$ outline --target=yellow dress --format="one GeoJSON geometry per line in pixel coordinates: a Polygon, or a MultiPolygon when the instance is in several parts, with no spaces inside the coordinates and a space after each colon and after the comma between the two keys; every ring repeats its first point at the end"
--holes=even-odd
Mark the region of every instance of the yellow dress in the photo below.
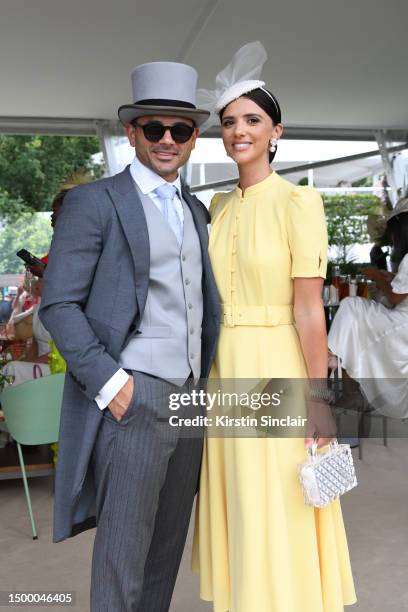
{"type": "MultiPolygon", "coordinates": [[[[356,600],[341,509],[338,500],[320,510],[305,506],[297,474],[297,465],[305,460],[304,440],[299,438],[235,438],[206,437],[200,482],[193,551],[193,568],[200,573],[200,595],[203,600],[213,601],[214,612],[341,612],[356,600]]],[[[327,234],[321,198],[313,188],[296,187],[274,173],[263,181],[247,189],[243,195],[239,187],[229,193],[215,194],[211,206],[212,222],[209,251],[225,314],[215,360],[210,378],[306,378],[306,368],[297,332],[288,315],[293,309],[293,277],[326,277],[327,234]],[[259,326],[239,324],[240,313],[249,318],[253,310],[259,318],[260,305],[267,314],[262,314],[259,326]]]]}

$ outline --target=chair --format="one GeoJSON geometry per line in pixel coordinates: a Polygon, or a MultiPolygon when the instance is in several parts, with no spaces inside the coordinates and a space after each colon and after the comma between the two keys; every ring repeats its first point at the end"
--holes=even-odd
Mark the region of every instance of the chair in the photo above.
{"type": "Polygon", "coordinates": [[[376,413],[374,409],[370,405],[364,395],[361,392],[362,398],[362,407],[361,412],[359,409],[359,416],[358,433],[360,442],[359,445],[359,459],[362,460],[363,456],[363,439],[369,437],[370,429],[370,424],[367,431],[365,419],[368,415],[370,419],[376,418],[380,418],[382,421],[383,444],[386,448],[388,445],[388,428],[387,417],[384,415],[376,413]]]}
{"type": "MultiPolygon", "coordinates": [[[[382,419],[383,446],[388,446],[388,425],[386,416],[378,414],[370,414],[374,411],[367,401],[361,389],[360,385],[358,385],[359,398],[360,400],[357,405],[358,427],[358,454],[359,460],[363,460],[363,439],[369,437],[371,427],[370,423],[367,425],[365,420],[368,415],[371,418],[378,417],[382,419]]],[[[343,384],[341,360],[337,358],[337,367],[331,370],[330,379],[331,385],[334,392],[335,400],[336,404],[340,400],[343,394],[343,384]]]]}
{"type": "Polygon", "coordinates": [[[58,441],[60,415],[65,374],[57,374],[44,377],[15,386],[10,386],[0,395],[0,399],[5,419],[5,423],[10,434],[17,444],[17,448],[33,535],[33,539],[38,539],[32,508],[21,444],[28,445],[50,444],[58,441]]]}

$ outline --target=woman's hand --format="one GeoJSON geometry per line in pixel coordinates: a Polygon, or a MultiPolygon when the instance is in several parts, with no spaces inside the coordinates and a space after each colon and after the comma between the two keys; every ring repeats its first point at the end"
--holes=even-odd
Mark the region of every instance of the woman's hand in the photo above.
{"type": "Polygon", "coordinates": [[[361,273],[374,282],[378,282],[379,279],[384,279],[389,282],[394,278],[395,274],[386,270],[379,269],[372,267],[361,268],[361,273]]]}
{"type": "Polygon", "coordinates": [[[389,282],[391,282],[395,276],[395,273],[390,272],[386,270],[379,270],[380,273],[382,277],[383,278],[389,282]]]}
{"type": "Polygon", "coordinates": [[[383,270],[379,270],[375,268],[367,267],[369,268],[363,268],[362,271],[366,277],[374,281],[379,289],[382,291],[392,305],[397,305],[403,301],[407,296],[407,294],[394,293],[391,282],[395,275],[387,271],[383,270]]]}
{"type": "Polygon", "coordinates": [[[45,270],[46,265],[36,264],[26,264],[26,270],[28,270],[33,275],[39,278],[42,278],[45,270]]]}
{"type": "Polygon", "coordinates": [[[307,404],[307,421],[305,439],[305,446],[308,448],[316,441],[318,448],[325,446],[331,442],[336,438],[337,426],[329,403],[324,400],[309,398],[307,404]]]}
{"type": "Polygon", "coordinates": [[[379,276],[379,272],[380,272],[377,268],[371,267],[366,267],[361,269],[361,273],[367,278],[373,281],[376,281],[379,276]]]}

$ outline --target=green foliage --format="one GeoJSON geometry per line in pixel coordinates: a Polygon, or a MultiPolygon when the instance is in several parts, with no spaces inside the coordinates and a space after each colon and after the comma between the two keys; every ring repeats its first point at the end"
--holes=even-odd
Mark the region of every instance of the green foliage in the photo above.
{"type": "Polygon", "coordinates": [[[0,139],[0,217],[8,217],[15,218],[21,211],[45,211],[50,210],[52,200],[58,191],[61,184],[75,172],[86,171],[97,178],[103,174],[103,167],[92,160],[92,156],[100,151],[100,146],[97,138],[93,137],[33,136],[17,136],[2,135],[0,139]]]}
{"type": "Polygon", "coordinates": [[[372,187],[373,185],[373,178],[372,176],[368,176],[353,182],[352,181],[352,186],[355,187],[372,187]]]}
{"type": "Polygon", "coordinates": [[[307,186],[309,183],[308,178],[307,176],[300,179],[297,184],[301,186],[307,186]]]}
{"type": "MultiPolygon", "coordinates": [[[[14,379],[14,376],[6,375],[3,374],[2,370],[0,370],[0,392],[4,390],[6,388],[13,383],[14,379]]],[[[0,366],[6,365],[7,362],[3,361],[2,363],[0,360],[0,366]]]]}
{"type": "Polygon", "coordinates": [[[336,260],[341,263],[347,263],[350,251],[353,245],[358,244],[369,244],[371,240],[367,230],[367,223],[369,216],[374,215],[381,214],[382,210],[382,204],[380,199],[372,195],[360,194],[355,195],[345,195],[323,196],[328,228],[329,245],[337,247],[338,253],[336,260]]]}
{"type": "Polygon", "coordinates": [[[52,230],[49,218],[40,214],[22,213],[18,220],[9,221],[0,228],[0,274],[8,274],[24,272],[24,264],[20,258],[16,257],[16,252],[24,247],[38,257],[45,255],[49,250],[52,234],[52,230]]]}
{"type": "Polygon", "coordinates": [[[29,209],[20,197],[12,198],[7,191],[2,190],[0,185],[0,216],[9,220],[13,220],[17,219],[22,213],[31,211],[29,209]]]}

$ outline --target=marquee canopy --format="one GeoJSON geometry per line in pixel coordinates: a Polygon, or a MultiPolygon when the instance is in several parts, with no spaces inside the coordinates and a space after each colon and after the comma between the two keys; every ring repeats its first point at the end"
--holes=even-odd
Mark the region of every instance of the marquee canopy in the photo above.
{"type": "Polygon", "coordinates": [[[406,76],[406,31],[408,8],[407,0],[284,0],[177,0],[173,2],[129,0],[34,0],[2,0],[0,26],[0,131],[46,131],[62,133],[92,133],[95,120],[116,121],[116,110],[119,105],[131,101],[130,74],[133,65],[154,60],[177,60],[195,65],[199,73],[201,87],[212,88],[216,74],[231,58],[236,49],[249,41],[260,40],[267,49],[268,57],[263,76],[280,101],[288,135],[298,136],[323,135],[373,138],[373,130],[389,130],[394,140],[405,141],[408,130],[408,80],[406,76]]]}

